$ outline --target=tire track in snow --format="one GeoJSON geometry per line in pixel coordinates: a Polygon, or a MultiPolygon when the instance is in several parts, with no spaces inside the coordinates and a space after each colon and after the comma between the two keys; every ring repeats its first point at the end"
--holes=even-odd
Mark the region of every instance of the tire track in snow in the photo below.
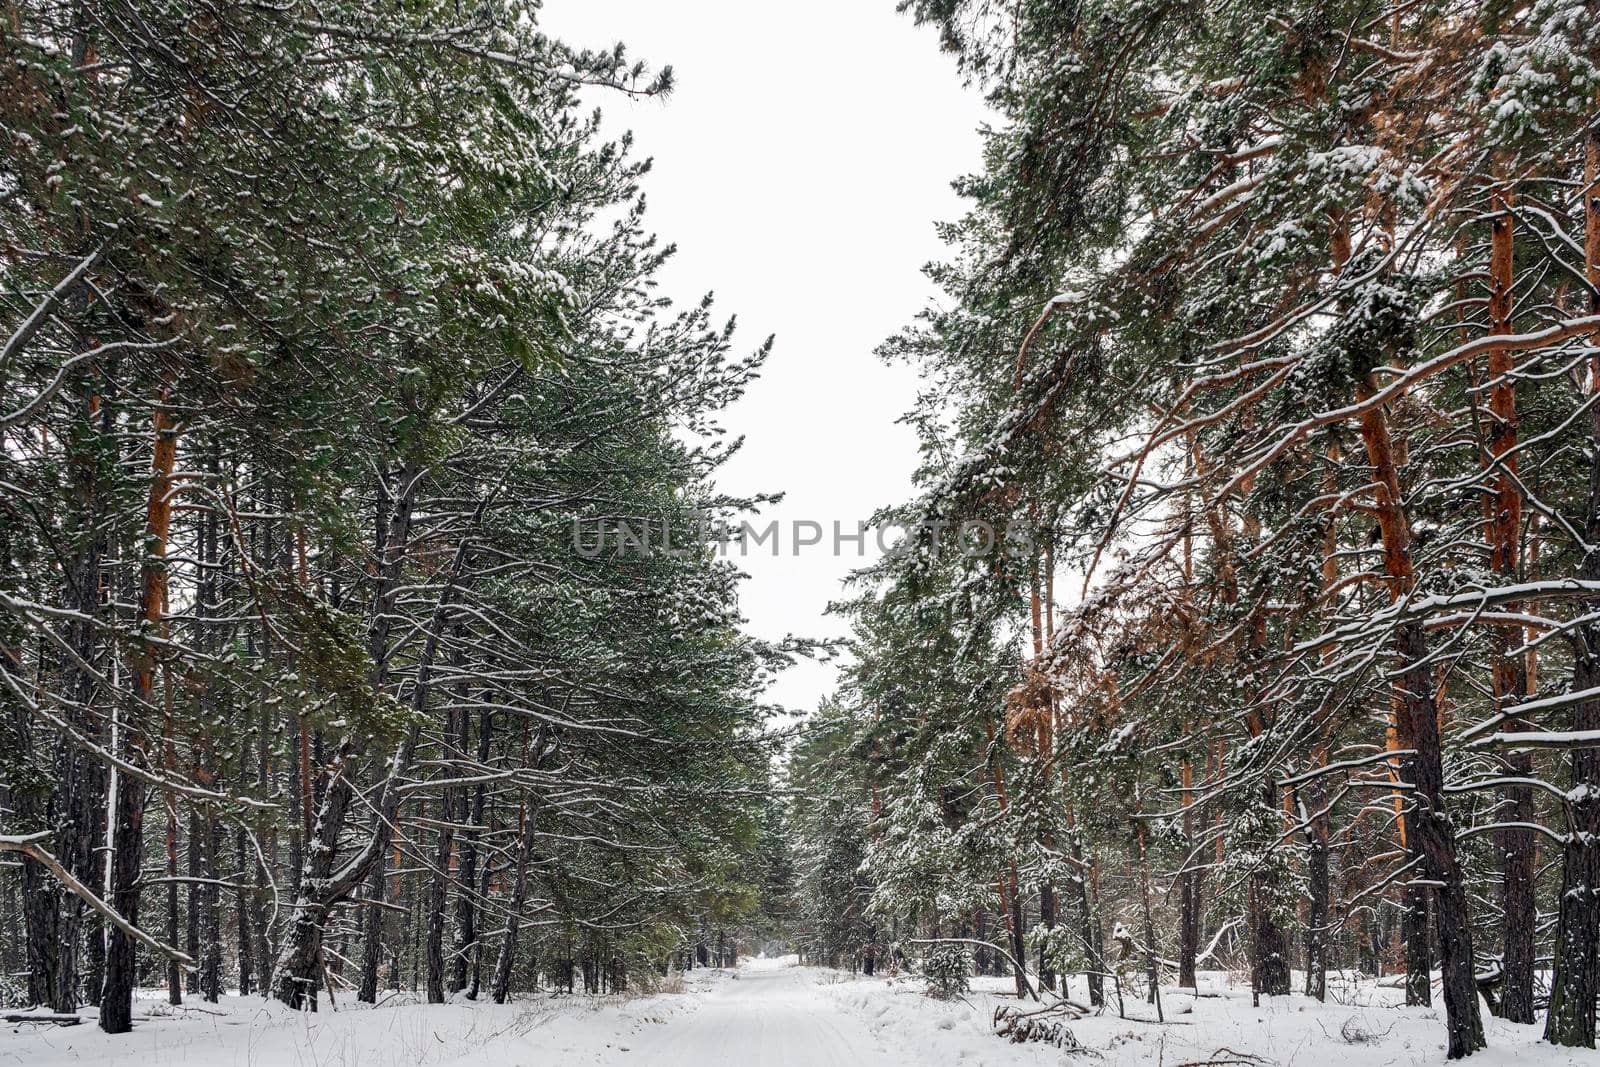
{"type": "Polygon", "coordinates": [[[674,1018],[615,1060],[647,1064],[651,1067],[896,1067],[895,1061],[887,1060],[867,1028],[822,997],[803,970],[792,968],[770,969],[748,968],[707,996],[697,1011],[674,1018]]]}

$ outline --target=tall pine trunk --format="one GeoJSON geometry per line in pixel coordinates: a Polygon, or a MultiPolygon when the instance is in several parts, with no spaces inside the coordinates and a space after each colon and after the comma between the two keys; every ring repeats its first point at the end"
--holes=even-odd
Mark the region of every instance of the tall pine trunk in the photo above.
{"type": "MultiPolygon", "coordinates": [[[[1407,810],[1403,791],[1397,787],[1396,796],[1398,830],[1407,859],[1408,874],[1402,893],[1401,932],[1404,944],[1406,969],[1406,1006],[1427,1006],[1431,1004],[1431,965],[1429,945],[1429,894],[1425,886],[1427,865],[1420,838],[1415,829],[1415,809],[1407,810]]],[[[1410,717],[1399,688],[1395,687],[1391,697],[1391,714],[1395,723],[1395,748],[1410,750],[1415,746],[1410,717]]],[[[1399,757],[1396,783],[1415,782],[1414,773],[1408,769],[1414,757],[1399,757]]]]}
{"type": "Polygon", "coordinates": [[[1457,856],[1454,829],[1444,808],[1442,750],[1424,634],[1420,623],[1408,622],[1397,627],[1396,645],[1403,668],[1400,679],[1410,720],[1415,754],[1406,760],[1414,800],[1411,832],[1418,841],[1428,878],[1434,883],[1434,917],[1441,958],[1441,977],[1447,1020],[1449,1058],[1461,1058],[1485,1046],[1475,976],[1468,893],[1457,856]]]}
{"type": "MultiPolygon", "coordinates": [[[[1323,778],[1317,778],[1308,786],[1311,806],[1306,834],[1307,889],[1309,898],[1305,936],[1305,994],[1320,1001],[1325,1000],[1328,947],[1330,882],[1328,841],[1327,790],[1323,778]]],[[[1316,760],[1318,767],[1326,767],[1326,745],[1319,745],[1316,760]]]]}
{"type": "MultiPolygon", "coordinates": [[[[1359,429],[1367,459],[1374,472],[1374,509],[1391,603],[1410,592],[1415,582],[1411,554],[1411,535],[1386,414],[1381,408],[1361,415],[1359,429]]],[[[1394,799],[1397,833],[1407,856],[1408,877],[1403,890],[1402,919],[1407,975],[1405,986],[1407,1006],[1425,1006],[1431,1002],[1430,967],[1427,930],[1428,898],[1419,876],[1426,863],[1416,834],[1408,831],[1408,818],[1400,785],[1402,776],[1413,782],[1415,777],[1403,771],[1404,759],[1390,759],[1390,772],[1395,782],[1394,799]]],[[[1412,747],[1410,718],[1401,686],[1390,686],[1390,722],[1385,743],[1390,750],[1412,747]]],[[[1333,215],[1330,251],[1335,268],[1342,273],[1352,253],[1347,219],[1341,212],[1333,215]]],[[[1356,386],[1356,400],[1365,401],[1377,392],[1377,381],[1370,375],[1356,386]]],[[[1401,653],[1398,674],[1408,665],[1401,653]]],[[[1324,559],[1324,581],[1329,576],[1324,559]]]]}
{"type": "Polygon", "coordinates": [[[1105,965],[1100,925],[1095,912],[1091,881],[1093,859],[1085,863],[1081,840],[1076,830],[1069,826],[1069,831],[1072,835],[1072,856],[1076,869],[1075,879],[1080,937],[1085,950],[1086,978],[1091,1005],[1098,1008],[1104,1004],[1104,979],[1105,965]]]}
{"type": "MultiPolygon", "coordinates": [[[[101,731],[92,709],[98,686],[88,665],[95,663],[95,621],[100,605],[99,572],[106,539],[100,529],[103,493],[96,439],[105,439],[112,430],[111,412],[97,395],[89,395],[64,444],[74,506],[65,518],[73,540],[63,599],[77,614],[63,625],[62,637],[71,653],[61,659],[61,691],[71,700],[66,716],[83,736],[97,738],[101,731]]],[[[62,892],[55,880],[30,856],[21,857],[31,999],[61,1014],[74,1013],[78,1008],[79,954],[84,926],[84,905],[77,896],[62,892]]],[[[56,746],[54,791],[47,805],[29,789],[14,799],[18,815],[29,821],[36,817],[56,832],[55,855],[75,877],[89,885],[98,885],[101,859],[99,845],[106,782],[103,769],[92,756],[62,739],[56,746]]]]}
{"type": "MultiPolygon", "coordinates": [[[[140,617],[146,639],[135,652],[132,702],[121,735],[122,754],[131,764],[142,765],[147,761],[142,747],[129,740],[155,709],[154,678],[157,664],[152,640],[163,619],[166,594],[166,549],[171,517],[179,430],[164,407],[157,407],[153,420],[152,475],[145,522],[147,554],[142,565],[140,617]]],[[[115,821],[112,834],[111,906],[131,924],[138,926],[145,785],[128,773],[118,775],[115,821]]],[[[136,941],[121,929],[113,927],[109,934],[105,976],[99,1019],[101,1030],[111,1034],[128,1032],[132,1027],[132,1000],[136,977],[136,941]]]]}
{"type": "MultiPolygon", "coordinates": [[[[1501,821],[1511,824],[1501,829],[1504,981],[1500,1012],[1510,1022],[1535,1022],[1533,997],[1535,913],[1534,810],[1532,787],[1525,782],[1533,777],[1532,759],[1528,753],[1513,753],[1504,759],[1507,778],[1520,779],[1504,786],[1501,821]]],[[[1507,349],[1492,349],[1488,355],[1490,431],[1487,461],[1493,465],[1492,495],[1487,502],[1487,540],[1491,548],[1491,568],[1506,584],[1518,582],[1521,499],[1517,478],[1518,421],[1513,356],[1507,349]]],[[[1495,191],[1492,201],[1489,310],[1491,333],[1508,335],[1513,332],[1514,240],[1511,192],[1502,188],[1495,191]]],[[[1527,681],[1522,658],[1513,654],[1520,631],[1499,625],[1495,629],[1492,686],[1498,710],[1503,713],[1525,699],[1527,681]]],[[[1513,731],[1526,728],[1518,716],[1509,716],[1502,729],[1513,731]]],[[[1515,613],[1520,607],[1513,602],[1505,609],[1515,613]]]]}
{"type": "MultiPolygon", "coordinates": [[[[508,999],[521,919],[521,911],[526,900],[528,876],[538,832],[538,803],[531,799],[523,804],[517,852],[513,861],[512,892],[491,985],[491,996],[495,1003],[503,1003],[508,999]]],[[[541,724],[533,738],[524,761],[531,769],[541,768],[555,749],[549,725],[541,724]]]]}
{"type": "Polygon", "coordinates": [[[201,894],[201,915],[202,947],[199,959],[200,989],[203,1000],[209,1003],[218,1003],[221,992],[221,971],[222,957],[219,874],[217,860],[221,846],[221,824],[213,819],[205,828],[202,837],[204,842],[203,871],[204,883],[198,887],[201,894]]]}
{"type": "Polygon", "coordinates": [[[442,1003],[445,998],[445,966],[443,954],[444,929],[446,922],[447,889],[451,879],[450,866],[454,836],[452,826],[456,816],[454,804],[454,789],[447,787],[440,801],[441,826],[439,830],[429,888],[426,946],[427,976],[427,998],[430,1003],[442,1003]]]}
{"type": "MultiPolygon", "coordinates": [[[[1283,891],[1275,876],[1258,863],[1250,876],[1248,898],[1252,931],[1253,959],[1252,989],[1259,995],[1286,996],[1293,990],[1289,957],[1289,939],[1279,920],[1277,904],[1283,891]]],[[[1269,774],[1262,785],[1261,802],[1272,818],[1277,814],[1277,785],[1269,774]]],[[[1253,709],[1247,717],[1251,738],[1261,737],[1271,722],[1259,711],[1253,709]]],[[[1252,637],[1252,647],[1260,647],[1261,637],[1252,637]]]]}
{"type": "MultiPolygon", "coordinates": [[[[200,917],[200,896],[202,820],[199,811],[191,810],[188,822],[187,874],[188,878],[185,906],[185,951],[191,959],[197,960],[201,958],[200,917]]],[[[175,799],[169,795],[165,799],[169,814],[169,822],[174,850],[177,834],[175,799]]],[[[199,993],[199,974],[197,969],[188,971],[185,991],[191,994],[199,993]]],[[[173,885],[170,905],[174,913],[170,920],[176,923],[176,886],[173,885]]],[[[172,874],[177,875],[175,851],[170,860],[172,874]]],[[[168,770],[176,772],[176,763],[169,759],[168,770]]]]}
{"type": "MultiPolygon", "coordinates": [[[[1456,852],[1454,830],[1444,809],[1442,750],[1424,632],[1419,622],[1405,621],[1396,626],[1393,638],[1395,661],[1391,674],[1413,754],[1404,758],[1403,767],[1412,800],[1407,831],[1421,860],[1425,876],[1434,886],[1435,926],[1439,942],[1450,1059],[1463,1057],[1485,1046],[1475,978],[1468,898],[1456,852]]],[[[1414,586],[1410,533],[1386,418],[1381,408],[1373,408],[1361,416],[1361,434],[1376,484],[1375,509],[1392,598],[1409,594],[1414,586]]],[[[1360,392],[1364,401],[1376,391],[1370,378],[1360,392]]]]}
{"type": "MultiPolygon", "coordinates": [[[[165,852],[167,934],[171,945],[179,944],[179,917],[177,843],[178,832],[175,806],[170,793],[165,797],[166,817],[165,852]]],[[[184,975],[178,960],[169,957],[166,970],[168,1004],[175,1006],[182,1004],[184,975]]],[[[191,959],[198,959],[198,943],[197,928],[193,920],[195,911],[191,905],[189,912],[190,920],[185,950],[191,959]]],[[[195,846],[192,837],[194,822],[191,818],[191,857],[195,846]]],[[[172,769],[169,755],[166,765],[170,774],[172,769]]],[[[194,887],[190,882],[190,897],[192,902],[194,887]]],[[[190,871],[192,875],[195,868],[191,862],[190,871]]]]}
{"type": "Polygon", "coordinates": [[[249,996],[254,989],[255,971],[254,941],[251,928],[251,893],[246,887],[245,872],[249,871],[254,861],[249,849],[246,831],[241,827],[236,830],[234,851],[237,876],[235,919],[237,926],[238,988],[241,996],[249,996]]]}
{"type": "MultiPolygon", "coordinates": [[[[386,856],[390,823],[381,809],[399,799],[387,785],[381,789],[380,816],[355,865],[342,871],[337,884],[332,880],[335,855],[354,795],[346,773],[336,773],[324,791],[309,833],[298,887],[287,932],[273,971],[273,996],[291,1007],[316,1009],[322,966],[321,932],[328,910],[347,896],[386,856]]],[[[396,493],[390,494],[386,480],[380,479],[380,512],[376,527],[378,566],[368,638],[374,689],[383,689],[390,650],[388,638],[411,530],[414,505],[423,470],[418,463],[409,460],[397,467],[395,478],[396,493]]],[[[408,764],[417,734],[415,726],[391,763],[389,781],[408,764]]],[[[348,741],[338,753],[341,766],[360,762],[360,748],[348,741]]],[[[381,908],[377,914],[369,910],[368,939],[374,941],[382,930],[381,908]]],[[[311,794],[306,757],[302,754],[301,789],[306,798],[311,794]]],[[[368,992],[368,967],[363,967],[363,993],[368,992]]],[[[374,967],[370,984],[375,999],[376,976],[374,967]]]]}
{"type": "MultiPolygon", "coordinates": [[[[474,828],[464,834],[461,841],[455,916],[454,951],[451,984],[451,991],[468,990],[469,999],[476,999],[478,988],[477,976],[480,947],[478,943],[476,910],[478,841],[484,819],[487,790],[481,781],[474,788],[469,824],[474,828]],[[472,976],[469,989],[469,968],[472,976]]],[[[493,732],[493,712],[485,709],[479,720],[476,755],[478,766],[486,766],[490,755],[493,732]]],[[[460,747],[464,751],[468,742],[468,714],[462,713],[460,747]]]]}
{"type": "Polygon", "coordinates": [[[1179,915],[1179,963],[1178,985],[1197,988],[1196,969],[1200,935],[1201,889],[1200,872],[1193,862],[1194,841],[1194,817],[1193,770],[1192,763],[1186,756],[1181,766],[1182,799],[1183,807],[1182,830],[1186,848],[1188,852],[1183,869],[1179,875],[1180,902],[1179,915]]]}
{"type": "MultiPolygon", "coordinates": [[[[1561,1046],[1596,1047],[1596,1000],[1600,993],[1600,747],[1579,747],[1571,752],[1572,788],[1569,797],[1551,991],[1545,1030],[1545,1040],[1561,1046]]],[[[1586,269],[1591,286],[1591,311],[1600,315],[1600,122],[1598,118],[1587,134],[1585,171],[1586,269]]],[[[1583,527],[1588,548],[1578,572],[1581,580],[1600,583],[1600,410],[1591,411],[1590,487],[1583,527]]],[[[1575,629],[1573,692],[1600,691],[1600,624],[1590,621],[1575,629]]],[[[1574,704],[1572,728],[1577,731],[1600,731],[1600,699],[1592,698],[1574,704]]],[[[1600,612],[1600,597],[1586,597],[1581,610],[1592,620],[1600,612]]],[[[1600,357],[1595,357],[1590,370],[1590,392],[1600,391],[1600,357]]],[[[1593,339],[1600,346],[1599,331],[1593,339]]]]}

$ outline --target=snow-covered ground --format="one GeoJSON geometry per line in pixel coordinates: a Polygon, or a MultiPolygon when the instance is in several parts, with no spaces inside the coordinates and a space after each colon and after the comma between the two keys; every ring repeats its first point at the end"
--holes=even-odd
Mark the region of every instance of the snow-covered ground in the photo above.
{"type": "MultiPolygon", "coordinates": [[[[919,979],[837,979],[813,971],[825,997],[866,1024],[877,1046],[899,1052],[895,1064],[963,1064],[1005,1067],[1082,1062],[1173,1067],[1211,1062],[1243,1062],[1247,1056],[1282,1067],[1369,1067],[1446,1062],[1442,1009],[1403,1008],[1403,991],[1366,981],[1354,986],[1330,980],[1329,1000],[1321,1004],[1307,997],[1263,998],[1260,1008],[1252,1007],[1248,983],[1232,984],[1224,972],[1201,973],[1199,998],[1186,989],[1163,988],[1162,999],[1166,1023],[1156,1023],[1155,1009],[1138,996],[1125,999],[1126,1019],[1118,1017],[1114,1000],[1105,1014],[1065,1023],[1086,1051],[1068,1055],[1039,1044],[1013,1045],[992,1035],[993,1010],[1002,1005],[1016,1005],[1011,979],[977,979],[965,1001],[941,1003],[922,997],[919,979]]],[[[1510,1025],[1484,1015],[1489,1049],[1470,1058],[1474,1067],[1565,1067],[1569,1064],[1600,1067],[1600,1052],[1554,1048],[1538,1040],[1543,1027],[1510,1025]]],[[[1073,982],[1072,998],[1086,1003],[1087,991],[1081,978],[1073,982]]]]}
{"type": "MultiPolygon", "coordinates": [[[[12,1024],[0,1031],[0,1067],[93,1064],[97,1067],[204,1065],[210,1067],[534,1067],[581,1065],[656,1067],[1011,1067],[1086,1062],[1172,1066],[1257,1057],[1262,1064],[1352,1067],[1444,1062],[1443,1029],[1435,1011],[1396,1007],[1397,989],[1336,984],[1326,1005],[1296,995],[1251,1008],[1248,987],[1231,986],[1223,973],[1203,975],[1200,998],[1179,990],[1164,991],[1167,1025],[1153,1023],[1153,1010],[1141,1001],[1127,1003],[1127,1021],[1111,1013],[1070,1023],[1074,1036],[1091,1051],[1070,1054],[1043,1044],[1013,1045],[991,1034],[994,1007],[1014,1003],[1007,980],[981,979],[966,1000],[943,1004],[924,997],[917,978],[864,978],[792,966],[792,960],[750,960],[736,972],[696,971],[674,992],[613,998],[537,997],[502,1006],[467,1002],[433,1006],[395,1002],[301,1015],[255,998],[225,998],[222,1004],[169,1009],[161,999],[140,1000],[134,1033],[111,1038],[90,1024],[67,1028],[12,1024]]],[[[1475,1067],[1600,1065],[1600,1053],[1555,1049],[1538,1041],[1539,1028],[1489,1021],[1490,1050],[1471,1059],[1475,1067]]]]}

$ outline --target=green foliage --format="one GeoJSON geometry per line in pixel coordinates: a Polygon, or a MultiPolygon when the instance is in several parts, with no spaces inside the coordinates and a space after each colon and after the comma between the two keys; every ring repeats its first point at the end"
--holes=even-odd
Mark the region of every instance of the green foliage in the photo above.
{"type": "MultiPolygon", "coordinates": [[[[782,925],[789,864],[764,795],[773,749],[759,692],[785,652],[741,633],[735,569],[691,538],[702,513],[741,514],[755,502],[715,493],[717,415],[754,378],[769,347],[741,354],[707,298],[678,310],[655,287],[669,249],[645,229],[641,180],[648,168],[625,137],[608,141],[580,88],[655,95],[671,85],[622,53],[579,50],[540,32],[538,3],[336,0],[316,8],[156,2],[46,0],[15,9],[0,40],[1,227],[7,235],[0,313],[8,339],[79,264],[82,277],[0,364],[0,540],[5,648],[25,650],[0,670],[88,739],[171,779],[174,808],[204,801],[206,822],[261,834],[214,851],[180,833],[179,848],[234,871],[266,957],[298,936],[298,908],[359,917],[347,899],[395,846],[449,884],[444,906],[499,924],[509,903],[521,826],[532,825],[520,966],[539,950],[621,954],[652,968],[698,923],[782,925]],[[587,558],[571,542],[576,520],[618,514],[668,527],[691,552],[587,558]],[[156,420],[176,443],[174,508],[164,545],[150,495],[156,420]],[[149,700],[130,700],[129,650],[149,648],[159,661],[149,700]],[[434,848],[495,866],[494,880],[458,886],[434,848]],[[166,582],[163,603],[141,602],[155,576],[166,582]]],[[[77,875],[100,886],[103,856],[77,843],[103,837],[105,775],[42,718],[8,708],[4,728],[17,734],[3,803],[59,831],[77,875]]],[[[370,916],[359,947],[379,945],[370,916]]]]}
{"type": "Polygon", "coordinates": [[[957,1000],[968,992],[972,961],[969,953],[962,945],[940,944],[928,947],[919,960],[919,970],[925,980],[925,991],[928,996],[940,1000],[957,1000]]]}

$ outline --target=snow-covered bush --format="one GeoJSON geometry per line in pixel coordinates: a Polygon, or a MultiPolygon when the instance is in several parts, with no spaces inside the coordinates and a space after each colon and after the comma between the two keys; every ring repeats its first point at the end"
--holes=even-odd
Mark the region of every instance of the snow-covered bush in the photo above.
{"type": "Polygon", "coordinates": [[[966,949],[958,945],[947,944],[933,946],[924,954],[921,963],[921,971],[926,981],[926,994],[937,999],[952,1000],[969,991],[968,978],[971,972],[971,958],[966,949]]]}
{"type": "MultiPolygon", "coordinates": [[[[1006,1038],[1013,1043],[1042,1043],[1051,1045],[1069,1052],[1085,1053],[1099,1057],[1079,1042],[1072,1030],[1057,1018],[1050,1017],[1058,1014],[1058,1009],[1051,1008],[1030,1010],[1003,1005],[994,1012],[994,1029],[997,1036],[1006,1038]]],[[[1075,1013],[1068,1017],[1077,1018],[1075,1013]]]]}
{"type": "Polygon", "coordinates": [[[1089,963],[1082,936],[1076,931],[1063,923],[1049,927],[1040,924],[1033,927],[1027,935],[1027,945],[1030,956],[1043,957],[1049,969],[1057,973],[1072,973],[1092,969],[1099,970],[1102,966],[1101,962],[1089,963]]]}

